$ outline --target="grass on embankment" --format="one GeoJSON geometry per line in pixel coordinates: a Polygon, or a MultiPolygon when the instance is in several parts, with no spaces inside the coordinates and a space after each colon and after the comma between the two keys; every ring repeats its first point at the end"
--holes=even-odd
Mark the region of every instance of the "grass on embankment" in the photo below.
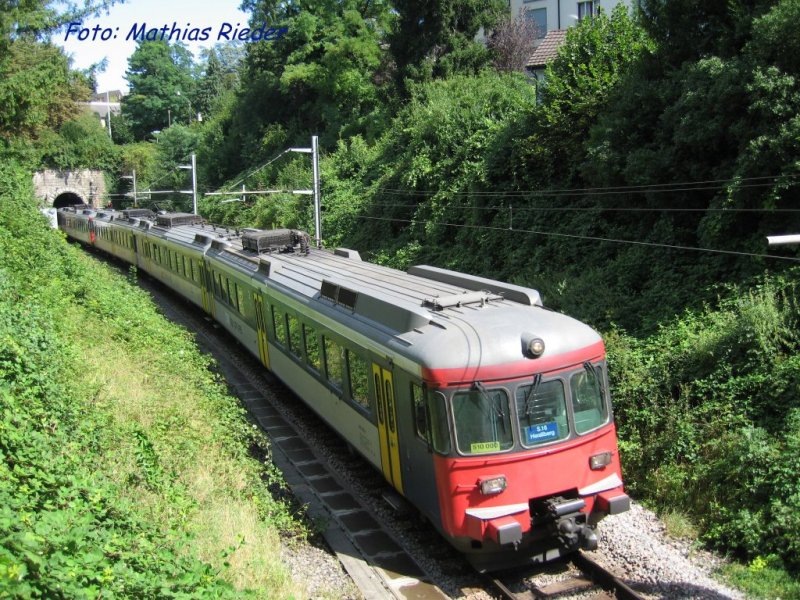
{"type": "Polygon", "coordinates": [[[200,354],[189,334],[161,317],[145,294],[46,227],[31,198],[29,174],[13,166],[0,164],[0,597],[96,598],[101,597],[309,597],[280,563],[279,536],[304,534],[288,506],[270,496],[268,485],[276,482],[275,475],[250,455],[267,451],[266,441],[210,369],[210,358],[200,354]]]}
{"type": "MultiPolygon", "coordinates": [[[[291,531],[298,527],[284,506],[272,500],[261,479],[263,468],[247,455],[250,445],[266,446],[259,432],[246,430],[249,426],[236,400],[226,395],[223,385],[208,371],[209,359],[201,355],[183,329],[167,322],[149,306],[149,301],[137,299],[136,322],[131,324],[115,319],[92,320],[83,308],[73,308],[65,326],[78,348],[76,378],[82,387],[92,392],[94,406],[103,422],[98,441],[105,450],[97,459],[97,469],[110,477],[119,488],[122,499],[137,504],[156,522],[189,531],[195,556],[223,571],[221,576],[239,589],[269,590],[276,597],[303,596],[302,590],[296,590],[279,560],[279,529],[291,531]]],[[[105,271],[100,265],[88,265],[90,269],[105,271]]],[[[138,290],[128,289],[126,295],[138,294],[138,290]]]]}

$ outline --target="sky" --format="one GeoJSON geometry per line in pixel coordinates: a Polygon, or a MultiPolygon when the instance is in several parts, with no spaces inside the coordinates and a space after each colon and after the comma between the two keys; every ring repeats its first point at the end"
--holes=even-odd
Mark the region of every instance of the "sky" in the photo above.
{"type": "Polygon", "coordinates": [[[68,27],[53,35],[52,41],[61,46],[73,60],[73,68],[84,69],[107,58],[108,62],[106,71],[97,75],[97,91],[128,90],[128,84],[124,78],[128,58],[137,45],[133,39],[126,40],[134,29],[138,33],[144,25],[146,31],[167,27],[164,35],[173,42],[185,35],[184,42],[198,59],[201,48],[210,47],[233,36],[248,24],[248,15],[239,10],[240,0],[127,0],[122,4],[117,4],[111,7],[108,13],[85,20],[70,31],[68,27]],[[187,39],[192,35],[202,37],[205,29],[207,41],[191,41],[187,39]],[[173,24],[179,31],[173,32],[173,24]]]}

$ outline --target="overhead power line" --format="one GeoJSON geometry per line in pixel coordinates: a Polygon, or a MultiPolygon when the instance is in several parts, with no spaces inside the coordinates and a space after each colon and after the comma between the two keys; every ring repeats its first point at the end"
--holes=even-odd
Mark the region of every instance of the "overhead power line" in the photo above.
{"type": "Polygon", "coordinates": [[[717,190],[722,189],[729,184],[738,184],[739,189],[748,188],[769,187],[782,180],[786,183],[794,185],[800,177],[800,173],[780,175],[693,181],[670,183],[598,187],[572,188],[553,188],[537,190],[474,191],[410,190],[395,188],[377,187],[374,191],[393,195],[430,196],[443,193],[453,196],[526,197],[531,196],[536,197],[589,196],[626,195],[637,193],[658,193],[717,190]]]}
{"type": "MultiPolygon", "coordinates": [[[[484,207],[471,205],[467,206],[450,205],[437,207],[443,210],[452,210],[507,211],[511,209],[515,212],[639,212],[703,212],[734,213],[755,213],[759,212],[780,213],[800,213],[800,209],[754,208],[684,208],[666,207],[662,208],[650,207],[605,207],[601,206],[587,207],[539,207],[495,206],[484,207]]],[[[419,208],[425,205],[418,204],[371,203],[369,207],[388,208],[419,208]]]]}
{"type": "Polygon", "coordinates": [[[782,260],[793,262],[800,262],[800,258],[738,251],[688,246],[631,240],[627,240],[597,236],[589,236],[536,230],[520,229],[512,229],[500,227],[463,224],[409,219],[397,219],[385,217],[355,216],[359,219],[414,224],[433,225],[458,228],[509,232],[594,241],[621,244],[625,244],[676,250],[703,252],[757,258],[764,258],[782,260]]]}
{"type": "Polygon", "coordinates": [[[268,161],[257,167],[253,168],[238,180],[231,184],[218,188],[215,192],[219,193],[229,191],[233,191],[224,188],[232,188],[240,184],[253,175],[273,163],[286,154],[294,150],[291,148],[287,148],[277,155],[268,161]]]}

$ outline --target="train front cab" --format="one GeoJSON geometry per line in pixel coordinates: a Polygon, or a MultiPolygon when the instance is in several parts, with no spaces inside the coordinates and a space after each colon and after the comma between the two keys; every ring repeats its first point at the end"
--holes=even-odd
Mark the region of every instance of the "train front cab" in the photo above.
{"type": "Polygon", "coordinates": [[[594,356],[564,369],[550,371],[511,380],[498,380],[451,386],[434,375],[428,395],[428,418],[432,428],[433,461],[441,515],[440,528],[443,534],[481,570],[491,570],[529,562],[544,562],[580,549],[593,549],[598,544],[594,528],[601,517],[629,510],[629,498],[623,491],[615,428],[613,422],[604,360],[594,352],[594,356]],[[441,420],[446,418],[449,431],[445,431],[441,420]]]}

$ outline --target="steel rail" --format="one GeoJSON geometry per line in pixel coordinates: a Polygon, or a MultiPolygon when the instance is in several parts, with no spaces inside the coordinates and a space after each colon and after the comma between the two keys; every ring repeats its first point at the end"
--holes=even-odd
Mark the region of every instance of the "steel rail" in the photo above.
{"type": "Polygon", "coordinates": [[[584,592],[592,594],[592,598],[598,598],[596,588],[600,587],[616,600],[643,600],[643,597],[610,571],[582,552],[577,552],[564,559],[565,563],[570,563],[582,573],[569,579],[541,588],[535,586],[528,586],[523,591],[517,592],[512,591],[512,587],[531,576],[530,568],[506,573],[504,577],[491,574],[485,575],[488,583],[504,600],[519,600],[552,599],[567,594],[573,596],[584,592]]]}

